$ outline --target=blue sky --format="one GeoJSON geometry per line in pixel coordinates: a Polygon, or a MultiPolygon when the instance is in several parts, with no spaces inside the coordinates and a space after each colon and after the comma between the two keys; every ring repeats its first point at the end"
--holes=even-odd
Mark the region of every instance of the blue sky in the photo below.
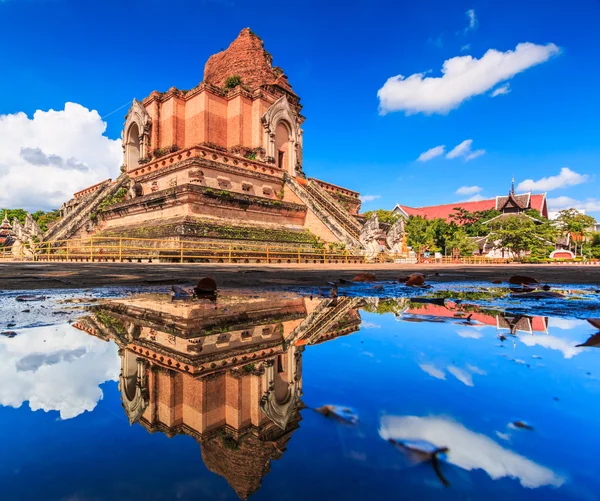
{"type": "Polygon", "coordinates": [[[383,1],[276,2],[231,0],[165,1],[0,0],[0,50],[3,56],[0,83],[0,145],[16,146],[42,156],[46,171],[23,169],[29,179],[18,179],[18,157],[0,154],[0,173],[11,194],[0,195],[0,205],[19,204],[32,208],[56,205],[80,185],[118,174],[118,143],[97,136],[103,132],[98,116],[86,110],[97,110],[106,123],[106,137],[118,140],[126,108],[109,114],[135,97],[141,99],[154,90],[165,91],[171,86],[188,89],[201,82],[206,58],[228,45],[246,25],[260,35],[302,100],[305,115],[304,168],[307,174],[360,191],[366,198],[362,209],[391,208],[396,202],[416,206],[506,194],[513,174],[524,189],[547,192],[555,208],[574,205],[600,218],[598,166],[600,158],[600,67],[600,1],[559,2],[474,0],[470,2],[433,0],[419,2],[383,1]],[[388,102],[379,101],[378,92],[396,74],[407,78],[396,87],[385,86],[388,102]],[[424,162],[416,161],[422,153],[444,145],[443,154],[424,162]],[[441,81],[443,63],[449,60],[455,69],[441,81]],[[57,136],[64,125],[71,139],[57,136]],[[454,159],[445,156],[462,143],[454,159]],[[51,110],[64,110],[63,114],[37,113],[51,110]],[[66,102],[84,106],[65,109],[66,102]]]}

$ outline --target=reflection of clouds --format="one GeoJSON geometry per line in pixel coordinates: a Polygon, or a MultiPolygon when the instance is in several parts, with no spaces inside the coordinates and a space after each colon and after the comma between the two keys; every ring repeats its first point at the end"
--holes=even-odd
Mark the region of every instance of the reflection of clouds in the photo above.
{"type": "Polygon", "coordinates": [[[548,317],[548,324],[549,328],[557,328],[563,330],[570,330],[587,325],[587,322],[583,320],[573,319],[569,319],[554,317],[548,317]]]}
{"type": "Polygon", "coordinates": [[[445,380],[446,378],[444,371],[438,368],[431,364],[425,364],[427,363],[423,364],[419,364],[419,367],[426,373],[432,377],[436,378],[437,379],[445,380]]]}
{"type": "MultiPolygon", "coordinates": [[[[487,372],[471,364],[466,364],[466,370],[452,365],[446,367],[445,369],[459,381],[468,386],[473,387],[474,385],[472,376],[473,374],[482,375],[487,375],[487,372]]],[[[443,368],[441,369],[430,363],[419,364],[419,368],[430,376],[442,380],[446,380],[446,374],[443,368]]]]}
{"type": "Polygon", "coordinates": [[[366,329],[376,329],[381,328],[381,326],[372,322],[364,321],[361,324],[361,328],[366,329]]]}
{"type": "Polygon", "coordinates": [[[466,366],[469,371],[474,374],[481,375],[487,375],[487,372],[481,369],[476,366],[469,364],[466,365],[466,366]]]}
{"type": "Polygon", "coordinates": [[[581,349],[575,346],[580,343],[578,341],[562,339],[551,335],[529,335],[519,335],[520,341],[527,346],[531,347],[534,346],[539,346],[541,347],[559,351],[563,353],[564,358],[569,359],[581,352],[581,349]]]}
{"type": "Polygon", "coordinates": [[[447,418],[435,417],[397,416],[384,416],[381,421],[380,435],[383,439],[408,440],[419,440],[429,442],[438,447],[449,447],[447,458],[448,462],[466,470],[482,469],[494,480],[504,477],[517,478],[524,487],[535,488],[546,485],[558,487],[564,483],[564,479],[557,476],[553,471],[534,462],[503,447],[485,435],[473,432],[462,425],[447,418]]]}
{"type": "Polygon", "coordinates": [[[32,410],[59,411],[62,419],[72,418],[86,411],[92,411],[103,395],[99,385],[105,381],[117,380],[120,369],[120,364],[116,344],[108,343],[79,331],[69,325],[60,325],[28,329],[19,332],[18,336],[12,339],[0,338],[0,405],[18,407],[27,401],[32,410]]]}
{"type": "Polygon", "coordinates": [[[474,386],[471,374],[464,370],[454,366],[448,366],[447,368],[448,372],[454,376],[458,380],[467,386],[473,387],[474,386]]]}
{"type": "Polygon", "coordinates": [[[470,328],[466,328],[458,329],[456,332],[460,337],[470,339],[479,339],[483,337],[483,333],[480,332],[478,326],[471,326],[470,328]]]}

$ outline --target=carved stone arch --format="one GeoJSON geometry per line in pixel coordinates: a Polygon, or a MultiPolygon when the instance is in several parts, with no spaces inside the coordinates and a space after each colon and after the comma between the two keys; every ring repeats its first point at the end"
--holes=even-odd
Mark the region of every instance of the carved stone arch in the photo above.
{"type": "Polygon", "coordinates": [[[122,135],[122,141],[124,157],[123,163],[128,171],[136,168],[139,164],[139,159],[147,157],[150,145],[150,131],[152,123],[151,117],[140,102],[134,99],[132,105],[127,114],[122,135]]]}
{"type": "Polygon", "coordinates": [[[267,364],[263,376],[263,383],[266,390],[261,401],[261,408],[270,420],[283,430],[286,430],[288,424],[297,409],[300,397],[302,393],[301,379],[301,356],[296,356],[298,348],[293,346],[278,357],[285,357],[286,368],[284,377],[279,373],[278,363],[267,364]]]}
{"type": "Polygon", "coordinates": [[[262,122],[264,129],[264,139],[263,143],[266,147],[267,156],[273,158],[276,164],[280,164],[280,156],[283,151],[287,156],[285,163],[282,167],[289,175],[295,176],[301,168],[300,162],[301,156],[300,150],[302,143],[300,123],[297,115],[290,105],[286,95],[284,95],[273,103],[271,107],[266,111],[262,118],[262,122]],[[289,134],[288,141],[281,141],[280,137],[282,126],[286,128],[289,134]]]}
{"type": "Polygon", "coordinates": [[[138,358],[136,354],[125,349],[121,356],[121,370],[118,387],[121,394],[122,405],[130,423],[133,424],[138,421],[147,407],[149,402],[147,384],[147,362],[141,358],[138,358]]]}

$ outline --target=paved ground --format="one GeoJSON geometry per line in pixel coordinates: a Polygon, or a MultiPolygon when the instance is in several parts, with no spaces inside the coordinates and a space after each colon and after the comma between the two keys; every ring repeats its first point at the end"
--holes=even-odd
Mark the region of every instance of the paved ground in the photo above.
{"type": "Polygon", "coordinates": [[[506,280],[514,274],[533,276],[541,282],[600,285],[600,266],[542,265],[497,265],[493,266],[471,265],[408,265],[396,264],[348,265],[322,264],[311,267],[307,265],[175,264],[140,263],[6,263],[0,263],[0,290],[24,290],[58,288],[81,288],[126,285],[161,285],[194,283],[198,278],[209,275],[215,278],[220,287],[243,287],[289,285],[323,285],[328,281],[334,281],[341,277],[350,279],[359,272],[370,272],[375,274],[379,280],[395,280],[413,272],[421,272],[427,275],[428,281],[446,281],[469,280],[489,281],[497,279],[506,280]]]}

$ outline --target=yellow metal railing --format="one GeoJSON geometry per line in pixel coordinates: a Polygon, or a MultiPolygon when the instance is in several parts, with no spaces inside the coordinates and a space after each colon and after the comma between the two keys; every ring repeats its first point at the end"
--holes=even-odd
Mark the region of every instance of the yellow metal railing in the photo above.
{"type": "MultiPolygon", "coordinates": [[[[406,263],[415,262],[406,255],[383,253],[371,257],[357,251],[333,250],[281,244],[266,245],[256,244],[228,244],[224,242],[203,242],[183,240],[168,240],[121,237],[94,237],[87,239],[76,239],[24,244],[17,255],[12,254],[10,249],[0,248],[0,260],[69,261],[104,262],[132,262],[136,261],[177,262],[256,263],[307,264],[406,263]]],[[[484,265],[508,263],[513,260],[501,258],[489,258],[481,256],[456,257],[418,258],[418,264],[479,264],[484,265]]]]}
{"type": "Polygon", "coordinates": [[[291,263],[304,264],[327,263],[363,263],[366,259],[364,255],[356,252],[280,245],[259,245],[229,244],[217,242],[205,243],[194,241],[181,241],[153,239],[94,237],[87,239],[56,241],[25,245],[24,254],[37,261],[108,261],[119,262],[128,261],[195,262],[244,263],[291,263]]]}
{"type": "Polygon", "coordinates": [[[0,260],[9,260],[13,259],[12,250],[11,248],[6,248],[2,247],[1,249],[0,247],[0,260]]]}

